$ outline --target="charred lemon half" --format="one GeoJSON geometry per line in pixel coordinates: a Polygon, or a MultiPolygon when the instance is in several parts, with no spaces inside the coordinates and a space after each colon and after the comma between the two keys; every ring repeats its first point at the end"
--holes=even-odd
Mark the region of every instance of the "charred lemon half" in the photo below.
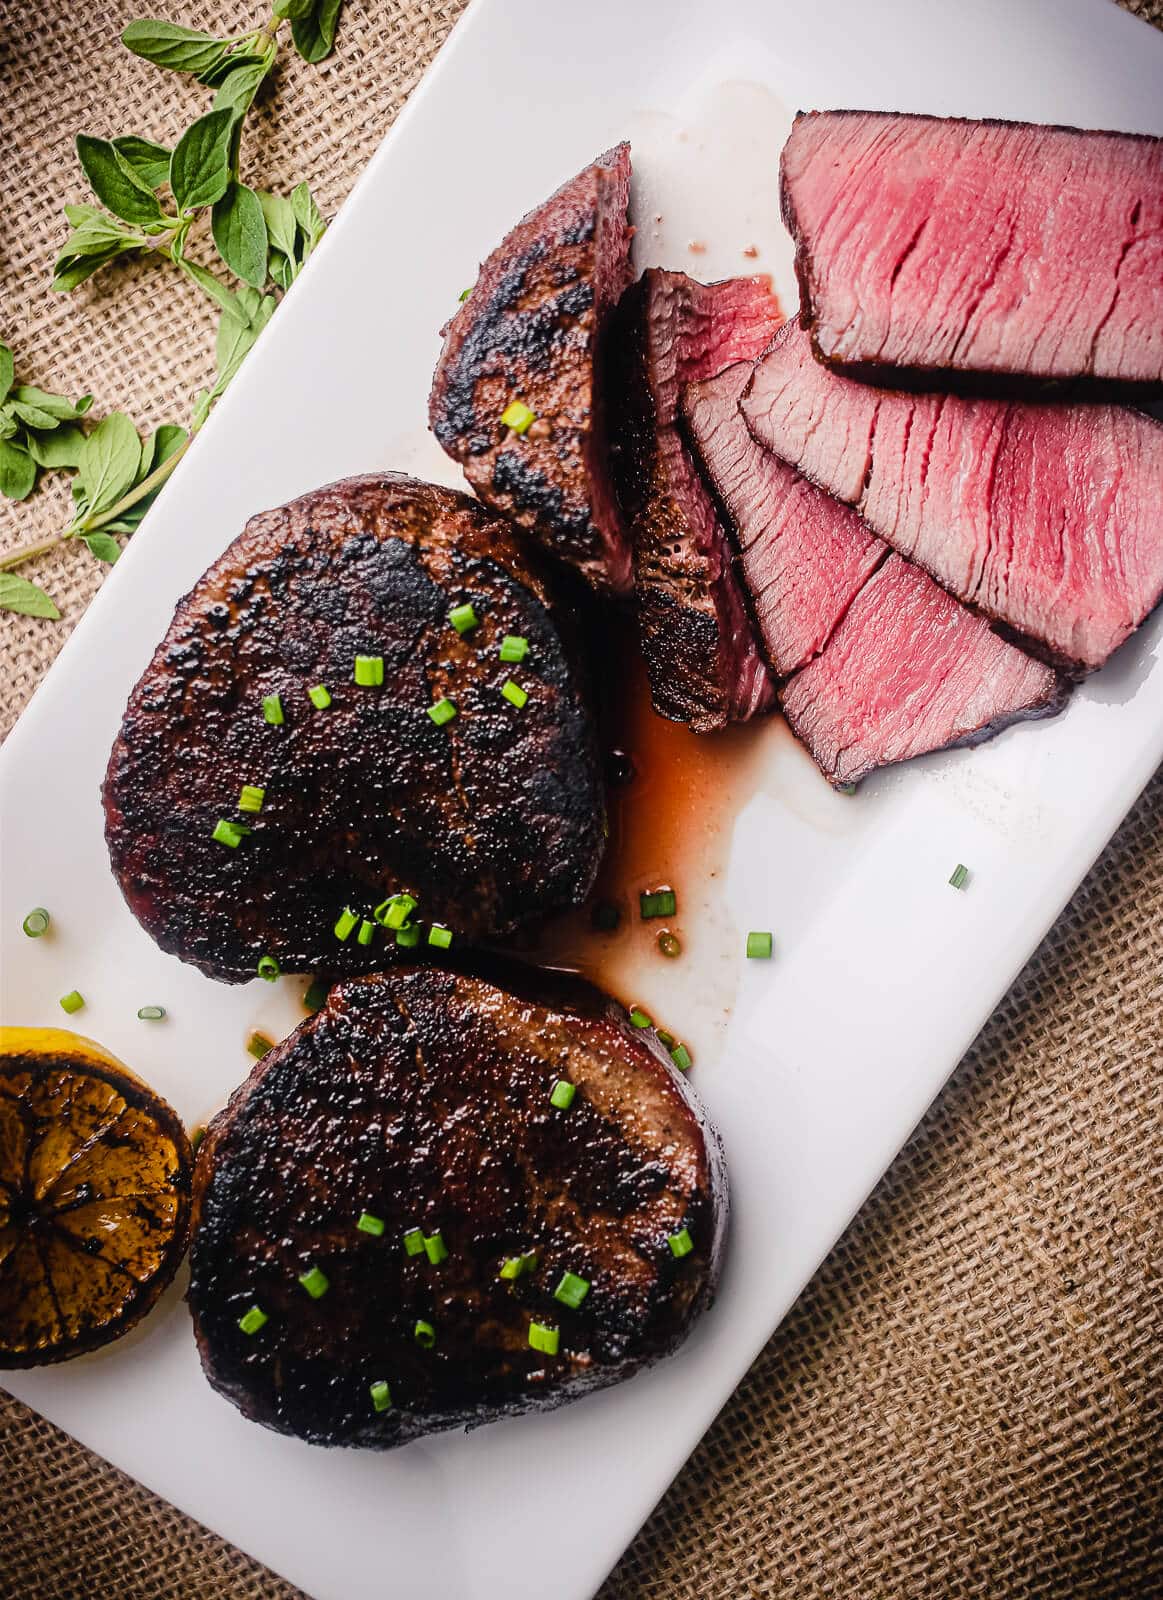
{"type": "Polygon", "coordinates": [[[60,1361],[104,1345],[122,1335],[149,1311],[174,1275],[187,1243],[192,1165],[190,1141],[176,1113],[128,1069],[94,1042],[66,1030],[0,1028],[0,1368],[25,1367],[60,1361]]]}

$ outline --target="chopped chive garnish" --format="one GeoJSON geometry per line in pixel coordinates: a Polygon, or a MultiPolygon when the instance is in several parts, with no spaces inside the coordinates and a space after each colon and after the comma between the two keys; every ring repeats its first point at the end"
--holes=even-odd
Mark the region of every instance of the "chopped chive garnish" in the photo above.
{"type": "Polygon", "coordinates": [[[436,1331],[434,1326],[426,1320],[420,1319],[414,1323],[414,1339],[422,1348],[431,1349],[436,1343],[436,1331]]]}
{"type": "Polygon", "coordinates": [[[657,945],[661,954],[671,960],[681,955],[682,948],[680,940],[674,933],[667,931],[658,934],[657,945]]]}
{"type": "Polygon", "coordinates": [[[166,1011],[164,1007],[157,1005],[144,1005],[137,1010],[137,1015],[140,1020],[152,1021],[163,1020],[166,1016],[166,1011]]]}
{"type": "Polygon", "coordinates": [[[421,1228],[415,1227],[406,1231],[403,1236],[403,1242],[406,1253],[410,1256],[415,1256],[425,1252],[425,1239],[421,1228]]]}
{"type": "Polygon", "coordinates": [[[536,1252],[532,1251],[524,1252],[521,1258],[523,1268],[526,1273],[530,1273],[534,1271],[538,1263],[538,1257],[536,1252]]]}
{"type": "Polygon", "coordinates": [[[969,876],[968,870],[964,864],[958,863],[948,881],[950,885],[956,889],[962,889],[968,880],[969,876]]]}
{"type": "Polygon", "coordinates": [[[276,958],[265,954],[259,961],[256,968],[258,976],[265,981],[274,982],[280,975],[281,970],[280,965],[276,958]]]}
{"type": "Polygon", "coordinates": [[[519,434],[525,434],[537,415],[525,403],[519,400],[514,400],[506,407],[501,416],[501,423],[519,434]]]}
{"type": "Polygon", "coordinates": [[[453,937],[451,930],[441,924],[434,924],[429,928],[428,939],[428,945],[447,950],[451,945],[453,937]]]}
{"type": "Polygon", "coordinates": [[[447,619],[458,634],[463,634],[479,626],[479,620],[472,603],[464,603],[451,609],[447,619]]]}
{"type": "Polygon", "coordinates": [[[313,978],[303,996],[303,1005],[306,1010],[313,1013],[321,1009],[326,1002],[329,991],[329,986],[323,979],[313,978]]]}
{"type": "Polygon", "coordinates": [[[666,1030],[659,1028],[657,1031],[657,1036],[660,1043],[669,1051],[674,1049],[677,1042],[674,1036],[666,1030]]]}
{"type": "Polygon", "coordinates": [[[693,1250],[693,1242],[687,1227],[683,1228],[668,1237],[668,1243],[672,1253],[677,1258],[683,1258],[693,1250]]]}
{"type": "Polygon", "coordinates": [[[269,725],[281,725],[284,721],[284,714],[280,697],[277,693],[263,697],[262,704],[264,719],[269,725]]]}
{"type": "Polygon", "coordinates": [[[274,1047],[274,1043],[270,1038],[258,1031],[254,1031],[247,1037],[246,1046],[247,1050],[255,1059],[260,1059],[274,1047]]]}
{"type": "Polygon", "coordinates": [[[644,1011],[637,1007],[633,1007],[629,1014],[629,1019],[632,1026],[640,1029],[652,1026],[652,1018],[644,1011]]]}
{"type": "Polygon", "coordinates": [[[357,654],[354,659],[354,667],[353,671],[354,681],[357,685],[377,687],[384,683],[384,665],[382,656],[366,656],[357,654]]]}
{"type": "Polygon", "coordinates": [[[685,1044],[678,1043],[670,1051],[671,1059],[678,1070],[685,1073],[689,1070],[692,1064],[692,1058],[685,1044]]]}
{"type": "Polygon", "coordinates": [[[857,790],[856,784],[849,784],[841,787],[838,791],[841,795],[852,796],[856,794],[857,790]]]}
{"type": "Polygon", "coordinates": [[[365,1211],[360,1214],[356,1224],[357,1229],[374,1237],[383,1237],[386,1225],[383,1219],[365,1211]]]}
{"type": "Polygon", "coordinates": [[[462,290],[458,298],[459,303],[462,303],[468,299],[472,292],[471,287],[462,290]]]}
{"type": "Polygon", "coordinates": [[[773,937],[771,931],[752,931],[747,934],[746,947],[746,956],[750,959],[771,959],[773,948],[773,937]]]}
{"type": "Polygon", "coordinates": [[[396,946],[404,948],[415,948],[420,942],[422,930],[418,924],[413,924],[396,930],[395,938],[396,946]]]}
{"type": "Polygon", "coordinates": [[[431,1265],[438,1265],[448,1258],[448,1250],[443,1240],[440,1230],[436,1230],[432,1235],[423,1236],[423,1248],[431,1265]]]}
{"type": "Polygon", "coordinates": [[[237,847],[241,842],[251,831],[248,827],[225,819],[220,819],[216,824],[212,832],[211,836],[214,841],[233,849],[237,847]]]}
{"type": "Polygon", "coordinates": [[[248,784],[242,787],[238,802],[238,809],[243,812],[256,814],[261,811],[265,797],[265,788],[248,784]]]}
{"type": "Polygon", "coordinates": [[[245,1335],[252,1335],[258,1332],[269,1320],[268,1315],[256,1305],[251,1307],[238,1321],[239,1328],[245,1335]]]}
{"type": "Polygon", "coordinates": [[[640,894],[640,916],[644,920],[676,915],[677,905],[677,897],[672,889],[661,889],[653,892],[644,892],[640,894]]]}
{"type": "Polygon", "coordinates": [[[499,657],[502,662],[512,664],[520,663],[526,658],[529,647],[527,637],[507,635],[503,638],[499,653],[499,657]]]}
{"type": "Polygon", "coordinates": [[[559,1330],[534,1321],[530,1325],[528,1335],[529,1346],[533,1349],[549,1355],[554,1355],[558,1354],[559,1338],[559,1330]]]}
{"type": "Polygon", "coordinates": [[[321,683],[311,687],[308,691],[308,697],[317,709],[326,709],[332,704],[331,694],[324,684],[321,683]]]}
{"type": "Polygon", "coordinates": [[[346,906],[334,926],[334,934],[341,942],[346,941],[360,920],[356,913],[346,906]]]}
{"type": "Polygon", "coordinates": [[[576,1086],[568,1080],[560,1079],[553,1084],[550,1096],[550,1102],[555,1108],[564,1110],[570,1108],[576,1093],[576,1086]]]}
{"type": "Polygon", "coordinates": [[[374,917],[390,930],[398,930],[406,926],[418,903],[414,897],[408,894],[397,894],[390,897],[375,908],[374,917]]]}
{"type": "Polygon", "coordinates": [[[380,1380],[370,1384],[369,1391],[375,1411],[382,1412],[391,1408],[392,1404],[390,1386],[386,1381],[380,1380]]]}
{"type": "Polygon", "coordinates": [[[447,725],[457,714],[457,709],[454,703],[446,697],[442,697],[427,709],[427,713],[433,722],[438,726],[447,725]]]}
{"type": "Polygon", "coordinates": [[[362,920],[356,937],[359,944],[365,946],[370,944],[375,932],[375,923],[367,919],[362,920]]]}
{"type": "Polygon", "coordinates": [[[505,1258],[499,1271],[499,1276],[502,1280],[513,1281],[520,1277],[523,1271],[523,1260],[521,1256],[505,1258]]]}
{"type": "Polygon", "coordinates": [[[312,1266],[307,1272],[300,1274],[298,1280],[300,1284],[313,1299],[320,1299],[328,1290],[330,1286],[328,1278],[317,1266],[312,1266]]]}
{"type": "Polygon", "coordinates": [[[51,920],[48,911],[41,907],[37,907],[30,911],[24,919],[22,925],[24,933],[31,938],[39,938],[48,930],[51,920]]]}
{"type": "Polygon", "coordinates": [[[197,1125],[192,1130],[190,1135],[191,1151],[196,1153],[206,1135],[207,1130],[205,1125],[197,1125]]]}
{"type": "Polygon", "coordinates": [[[504,698],[516,708],[521,709],[525,706],[528,700],[528,693],[510,678],[502,687],[501,692],[504,698]]]}
{"type": "Polygon", "coordinates": [[[61,997],[59,1003],[61,1008],[68,1014],[72,1014],[82,1009],[85,1003],[83,996],[76,989],[61,997]]]}
{"type": "Polygon", "coordinates": [[[577,1309],[589,1293],[590,1285],[588,1281],[570,1271],[566,1271],[554,1290],[554,1298],[573,1309],[577,1309]]]}

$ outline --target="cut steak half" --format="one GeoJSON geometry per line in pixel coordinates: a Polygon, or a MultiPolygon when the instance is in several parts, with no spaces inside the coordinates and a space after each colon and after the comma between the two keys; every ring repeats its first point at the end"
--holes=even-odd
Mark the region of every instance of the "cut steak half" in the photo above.
{"type": "Polygon", "coordinates": [[[429,400],[429,422],[440,444],[461,466],[480,499],[538,537],[550,551],[575,567],[596,587],[624,593],[632,586],[630,546],[609,478],[606,421],[602,396],[606,321],[630,279],[630,229],[627,218],[630,166],[629,145],[622,144],[605,153],[521,221],[486,260],[468,298],[448,325],[429,400]]]}
{"type": "Polygon", "coordinates": [[[420,967],[339,985],[320,1012],[269,1053],[210,1126],[196,1165],[189,1301],[204,1369],[211,1385],[257,1423],[320,1444],[388,1449],[423,1434],[557,1405],[616,1382],[674,1350],[713,1295],[725,1240],[728,1187],[722,1149],[691,1091],[652,1033],[633,1028],[621,1007],[584,985],[558,983],[546,992],[526,968],[513,993],[479,977],[420,967]]]}
{"type": "Polygon", "coordinates": [[[394,474],[347,479],[256,517],[186,597],[129,701],[105,780],[106,830],[113,870],[132,911],[162,948],[226,981],[244,981],[266,956],[286,971],[337,974],[375,970],[414,934],[376,925],[373,910],[396,893],[416,900],[415,919],[446,925],[458,940],[480,940],[585,898],[603,852],[604,807],[594,734],[569,633],[528,543],[466,496],[394,474]],[[529,652],[521,665],[505,665],[498,652],[506,634],[526,638],[529,652]],[[528,699],[517,707],[501,694],[511,676],[528,699]]]}
{"type": "Polygon", "coordinates": [[[684,391],[683,414],[690,438],[731,524],[769,658],[782,679],[781,705],[789,722],[833,785],[848,786],[875,768],[954,745],[979,742],[1016,720],[1053,714],[1065,700],[1064,687],[1053,670],[996,636],[984,620],[957,603],[926,574],[890,552],[852,509],[831,497],[753,441],[737,405],[751,371],[742,365],[684,391]]]}
{"type": "Polygon", "coordinates": [[[704,733],[770,708],[775,697],[735,572],[728,538],[677,428],[680,386],[757,357],[783,320],[768,278],[741,278],[703,286],[682,273],[651,269],[628,292],[619,308],[614,335],[621,382],[613,427],[617,484],[632,531],[639,632],[656,712],[704,733]]]}
{"type": "Polygon", "coordinates": [[[1110,405],[1048,404],[883,390],[845,377],[814,361],[807,333],[788,324],[761,360],[740,405],[758,441],[861,513],[874,531],[931,573],[952,594],[1010,629],[1051,659],[1083,671],[1099,667],[1148,615],[1163,594],[1163,427],[1142,412],[1110,405]]]}
{"type": "Polygon", "coordinates": [[[1163,138],[1030,124],[855,111],[828,111],[798,115],[780,161],[783,215],[796,240],[804,316],[822,359],[868,369],[909,368],[931,374],[973,373],[1158,385],[1163,381],[1163,138]]]}

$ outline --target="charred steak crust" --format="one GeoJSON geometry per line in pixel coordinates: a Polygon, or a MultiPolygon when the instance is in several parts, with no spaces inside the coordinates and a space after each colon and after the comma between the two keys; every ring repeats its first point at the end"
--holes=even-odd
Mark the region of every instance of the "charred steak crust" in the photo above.
{"type": "Polygon", "coordinates": [[[418,919],[447,925],[458,941],[477,941],[583,899],[591,886],[605,844],[600,764],[567,619],[528,545],[468,497],[396,474],[347,479],[256,517],[178,606],[172,624],[130,698],[104,783],[106,833],[113,869],[132,912],[163,948],[226,982],[253,978],[260,957],[272,956],[284,971],[342,975],[376,969],[394,957],[394,934],[377,928],[370,944],[335,937],[336,920],[347,906],[363,919],[392,892],[412,894],[418,919]],[[383,685],[365,687],[352,681],[356,654],[383,657],[383,685]],[[460,636],[449,623],[449,611],[463,602],[474,605],[479,626],[460,636]],[[506,634],[525,636],[529,654],[519,667],[498,658],[506,634]],[[233,849],[211,837],[220,818],[251,828],[233,849]],[[438,727],[426,712],[443,695],[455,702],[457,717],[438,727]],[[236,810],[243,784],[265,790],[257,815],[236,810]],[[501,697],[510,676],[529,694],[521,709],[501,697]],[[263,697],[279,696],[283,723],[264,720],[263,697]],[[307,691],[322,683],[331,705],[317,709],[307,691]]]}
{"type": "Polygon", "coordinates": [[[531,533],[597,588],[627,593],[632,583],[628,540],[609,480],[603,376],[607,320],[630,276],[627,212],[630,171],[629,145],[622,144],[605,153],[524,218],[485,261],[469,297],[448,324],[430,395],[429,422],[439,443],[461,466],[480,499],[531,533]],[[512,401],[522,401],[538,419],[524,434],[513,431],[500,420],[512,401]]]}
{"type": "Polygon", "coordinates": [[[267,1055],[210,1126],[196,1165],[189,1302],[209,1383],[251,1419],[318,1444],[390,1448],[423,1434],[560,1404],[622,1379],[675,1349],[713,1295],[725,1242],[728,1185],[721,1145],[680,1073],[612,1000],[579,983],[536,998],[527,974],[510,993],[483,979],[429,967],[400,970],[333,988],[325,1007],[267,1055]],[[402,1243],[412,1228],[441,1238],[448,1256],[437,1264],[402,1243]],[[556,1355],[531,1349],[528,1330],[534,1321],[560,1332],[556,1355]],[[575,1308],[553,1297],[567,1271],[590,1286],[575,1308]],[[502,1263],[535,1251],[537,1266],[506,1282],[502,1263]],[[328,1280],[325,1294],[313,1299],[298,1281],[314,1267],[328,1280]],[[549,1096],[558,1079],[576,1086],[569,1109],[555,1109],[549,1096]],[[269,1319],[250,1336],[238,1324],[253,1305],[269,1319]],[[392,1408],[376,1412],[369,1386],[388,1383],[392,1408]],[[385,1223],[379,1238],[355,1227],[363,1212],[385,1223]],[[681,1256],[667,1242],[686,1228],[693,1248],[681,1256]],[[416,1341],[417,1320],[435,1330],[430,1348],[416,1341]]]}

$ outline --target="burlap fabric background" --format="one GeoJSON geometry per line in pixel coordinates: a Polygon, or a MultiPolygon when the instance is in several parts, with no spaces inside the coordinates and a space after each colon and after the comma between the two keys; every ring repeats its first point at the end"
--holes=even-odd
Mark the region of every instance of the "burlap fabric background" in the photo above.
{"type": "MultiPolygon", "coordinates": [[[[765,1597],[943,1600],[1142,1596],[1163,1594],[1163,1511],[1160,1145],[1163,1051],[1163,776],[1158,776],[830,1260],[804,1295],[603,1591],[603,1600],[748,1600],[765,1597]]],[[[6,146],[2,322],[25,378],[65,392],[95,391],[100,410],[123,405],[143,424],[183,418],[212,365],[210,320],[198,298],[162,266],[127,268],[65,300],[46,289],[64,199],[82,197],[70,143],[74,131],[167,133],[192,114],[200,91],[132,60],[115,41],[126,20],[145,11],[218,27],[259,16],[261,7],[227,0],[173,0],[137,6],[51,0],[36,8],[0,0],[0,120],[6,146]]],[[[7,1600],[291,1600],[293,1590],[8,1399],[0,1398],[0,1595],[7,1600]]],[[[429,5],[347,0],[339,51],[322,70],[288,63],[247,147],[250,171],[275,187],[308,176],[325,212],[333,212],[461,10],[459,0],[429,5]]],[[[0,615],[5,732],[90,598],[104,569],[71,548],[34,569],[65,613],[58,625],[0,615]]],[[[0,545],[47,535],[59,526],[65,500],[58,486],[16,511],[0,501],[0,545]]],[[[1158,0],[1130,6],[1163,21],[1158,0]]]]}

